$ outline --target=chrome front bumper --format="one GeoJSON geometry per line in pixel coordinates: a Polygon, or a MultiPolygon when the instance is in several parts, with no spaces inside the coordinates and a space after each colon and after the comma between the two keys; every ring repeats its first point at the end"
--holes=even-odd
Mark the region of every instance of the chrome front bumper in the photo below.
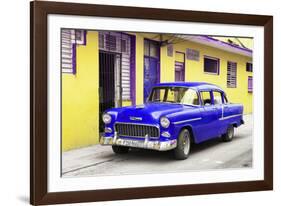
{"type": "Polygon", "coordinates": [[[125,139],[121,138],[116,135],[115,135],[111,137],[107,137],[101,136],[100,140],[100,144],[103,145],[115,145],[131,147],[149,149],[161,151],[165,151],[173,149],[177,146],[177,140],[159,141],[155,140],[151,141],[148,137],[146,137],[142,140],[137,140],[125,139]]]}

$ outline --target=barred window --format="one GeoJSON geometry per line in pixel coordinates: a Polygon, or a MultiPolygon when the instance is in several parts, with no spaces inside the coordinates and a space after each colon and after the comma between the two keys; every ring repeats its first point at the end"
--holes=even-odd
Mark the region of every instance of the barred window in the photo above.
{"type": "Polygon", "coordinates": [[[227,87],[230,88],[236,88],[237,86],[237,64],[236,62],[232,62],[228,61],[227,64],[227,87]]]}

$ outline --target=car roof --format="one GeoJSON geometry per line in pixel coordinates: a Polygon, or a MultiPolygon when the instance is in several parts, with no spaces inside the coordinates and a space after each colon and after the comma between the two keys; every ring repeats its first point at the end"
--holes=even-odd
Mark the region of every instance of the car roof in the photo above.
{"type": "Polygon", "coordinates": [[[201,91],[204,90],[218,90],[223,92],[223,90],[221,88],[214,84],[203,82],[167,82],[163,83],[159,83],[154,85],[156,87],[186,87],[190,87],[201,91]]]}

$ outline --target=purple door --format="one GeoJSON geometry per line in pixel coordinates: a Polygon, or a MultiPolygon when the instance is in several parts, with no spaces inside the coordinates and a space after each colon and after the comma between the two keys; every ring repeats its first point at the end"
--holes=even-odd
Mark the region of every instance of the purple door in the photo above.
{"type": "Polygon", "coordinates": [[[144,60],[144,102],[146,102],[146,101],[149,96],[151,90],[154,84],[158,83],[158,59],[153,58],[149,57],[145,57],[144,60]]]}
{"type": "Polygon", "coordinates": [[[144,97],[143,101],[146,102],[147,98],[148,98],[152,88],[154,84],[159,83],[160,77],[160,51],[160,47],[159,42],[158,42],[151,40],[145,39],[144,42],[144,94],[143,98],[144,97]]]}
{"type": "Polygon", "coordinates": [[[175,62],[175,81],[179,82],[183,82],[185,81],[185,77],[184,64],[183,62],[175,62]]]}

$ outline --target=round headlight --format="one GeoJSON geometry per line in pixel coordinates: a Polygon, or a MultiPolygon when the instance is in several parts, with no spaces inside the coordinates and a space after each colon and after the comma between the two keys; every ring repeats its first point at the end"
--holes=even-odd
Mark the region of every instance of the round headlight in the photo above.
{"type": "Polygon", "coordinates": [[[107,124],[109,124],[111,121],[111,116],[109,114],[105,113],[106,114],[103,114],[102,118],[104,123],[107,124]]]}
{"type": "Polygon", "coordinates": [[[169,119],[167,117],[163,117],[160,119],[160,123],[162,127],[167,128],[169,127],[170,123],[169,119]]]}

